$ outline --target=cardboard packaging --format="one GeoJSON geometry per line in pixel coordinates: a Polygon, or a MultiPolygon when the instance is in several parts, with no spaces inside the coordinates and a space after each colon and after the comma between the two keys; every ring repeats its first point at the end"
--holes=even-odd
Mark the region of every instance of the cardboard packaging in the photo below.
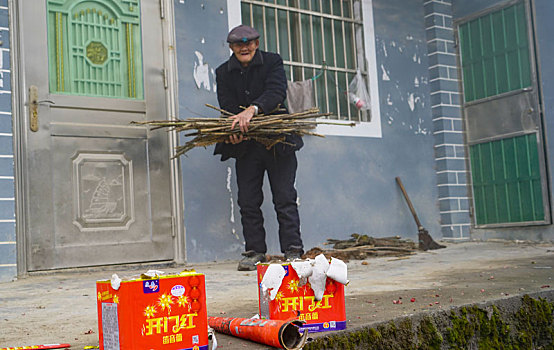
{"type": "Polygon", "coordinates": [[[327,277],[325,289],[322,300],[318,301],[315,299],[314,293],[308,282],[304,286],[299,286],[300,282],[297,274],[289,262],[281,264],[285,270],[285,276],[278,291],[274,300],[264,297],[261,283],[265,273],[269,267],[269,263],[257,264],[257,271],[259,298],[259,308],[260,316],[274,320],[287,320],[292,318],[296,318],[305,322],[305,324],[299,328],[303,331],[316,332],[341,330],[346,328],[346,319],[344,285],[327,277]]]}
{"type": "Polygon", "coordinates": [[[171,350],[175,349],[198,350],[208,350],[208,332],[205,287],[205,276],[192,270],[183,272],[178,275],[158,276],[151,278],[144,275],[137,279],[121,281],[120,286],[116,291],[117,283],[113,287],[110,280],[96,282],[100,349],[107,350],[145,350],[156,349],[171,350]]]}

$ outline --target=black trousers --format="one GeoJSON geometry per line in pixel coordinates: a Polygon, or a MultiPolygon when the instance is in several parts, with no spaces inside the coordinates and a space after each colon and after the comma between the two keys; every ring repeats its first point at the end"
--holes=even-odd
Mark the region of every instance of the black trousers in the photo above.
{"type": "Polygon", "coordinates": [[[271,189],[273,202],[279,225],[279,238],[281,253],[291,249],[303,249],[300,231],[300,224],[297,205],[297,193],[294,186],[297,167],[296,155],[294,151],[284,155],[275,154],[272,149],[268,151],[263,145],[253,141],[246,153],[235,161],[238,189],[238,202],[240,209],[244,237],[246,244],[246,251],[252,250],[259,253],[267,253],[267,248],[265,240],[266,234],[261,206],[264,200],[262,187],[265,173],[267,171],[271,189]]]}

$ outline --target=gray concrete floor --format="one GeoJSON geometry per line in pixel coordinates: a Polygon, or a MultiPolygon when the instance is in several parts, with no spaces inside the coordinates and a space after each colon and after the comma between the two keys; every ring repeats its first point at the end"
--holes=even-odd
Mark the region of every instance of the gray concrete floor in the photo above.
{"type": "MultiPolygon", "coordinates": [[[[447,248],[433,251],[421,252],[404,258],[377,258],[348,262],[348,276],[350,283],[346,288],[347,328],[351,328],[409,315],[473,303],[483,302],[528,293],[554,289],[554,244],[542,243],[491,241],[483,242],[445,243],[447,248]],[[402,297],[403,304],[392,303],[402,297]]],[[[147,270],[149,266],[111,266],[94,269],[82,269],[36,274],[10,282],[0,284],[0,347],[53,343],[70,343],[73,349],[81,349],[85,346],[98,345],[95,280],[109,279],[114,272],[123,277],[136,275],[147,270]]],[[[236,317],[250,317],[258,312],[258,302],[256,274],[252,272],[236,272],[237,261],[219,262],[156,268],[168,273],[176,273],[185,268],[193,268],[206,275],[207,308],[209,316],[236,317]]],[[[249,341],[218,334],[218,349],[266,349],[267,346],[256,344],[249,341]]],[[[314,333],[313,336],[320,336],[326,333],[314,333]]]]}

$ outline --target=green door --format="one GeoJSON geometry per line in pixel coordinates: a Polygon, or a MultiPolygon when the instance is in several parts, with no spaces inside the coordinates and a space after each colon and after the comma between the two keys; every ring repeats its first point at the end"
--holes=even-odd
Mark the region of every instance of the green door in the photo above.
{"type": "Polygon", "coordinates": [[[519,0],[511,2],[463,20],[458,23],[459,50],[463,83],[463,108],[469,152],[473,200],[473,212],[476,227],[519,226],[550,223],[550,218],[540,105],[537,83],[529,5],[528,1],[519,0]]]}

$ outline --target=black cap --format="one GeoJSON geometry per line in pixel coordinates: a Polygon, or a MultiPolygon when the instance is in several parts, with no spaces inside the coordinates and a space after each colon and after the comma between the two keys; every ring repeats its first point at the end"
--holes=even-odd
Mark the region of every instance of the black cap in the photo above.
{"type": "Polygon", "coordinates": [[[259,38],[260,34],[253,28],[249,26],[245,25],[239,25],[231,30],[228,35],[227,40],[228,43],[247,42],[259,38]]]}

